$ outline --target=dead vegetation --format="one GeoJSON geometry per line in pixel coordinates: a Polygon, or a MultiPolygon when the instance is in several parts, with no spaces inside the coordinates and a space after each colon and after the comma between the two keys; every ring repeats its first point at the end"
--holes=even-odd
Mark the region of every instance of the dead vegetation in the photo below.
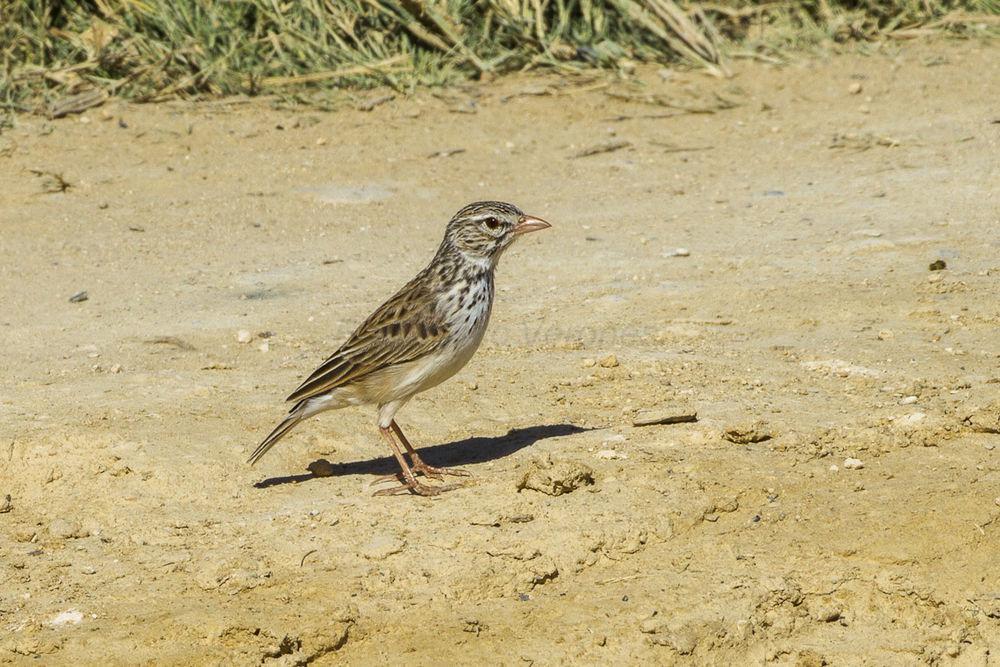
{"type": "Polygon", "coordinates": [[[73,3],[27,0],[8,4],[0,18],[0,102],[7,110],[32,111],[57,117],[82,111],[117,95],[143,102],[176,97],[276,94],[296,103],[304,87],[389,87],[403,93],[418,85],[439,85],[467,78],[541,67],[572,71],[597,67],[629,71],[637,61],[683,62],[725,77],[727,56],[782,62],[781,51],[820,43],[888,37],[907,39],[938,31],[972,34],[994,30],[1000,20],[998,0],[892,0],[884,3],[865,0],[676,2],[672,0],[490,0],[474,3],[409,0],[305,0],[288,4],[254,0],[236,3],[107,0],[73,3]]]}

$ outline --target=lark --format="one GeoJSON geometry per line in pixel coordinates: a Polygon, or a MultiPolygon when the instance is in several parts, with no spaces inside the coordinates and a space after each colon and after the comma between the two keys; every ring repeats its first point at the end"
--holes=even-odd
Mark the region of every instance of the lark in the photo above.
{"type": "Polygon", "coordinates": [[[378,491],[374,495],[416,494],[429,497],[458,487],[462,484],[429,485],[417,479],[417,475],[442,482],[444,475],[469,476],[465,470],[433,467],[425,463],[404,435],[394,416],[415,395],[441,384],[465,366],[480,345],[488,325],[494,298],[494,273],[501,255],[522,235],[551,227],[547,221],[528,215],[512,204],[494,201],[472,202],[457,212],[447,225],[444,238],[430,264],[364,321],[347,340],[286,399],[295,405],[252,454],[248,462],[254,464],[300,422],[327,410],[374,403],[378,411],[378,428],[401,468],[401,472],[375,481],[399,481],[398,485],[378,491]]]}

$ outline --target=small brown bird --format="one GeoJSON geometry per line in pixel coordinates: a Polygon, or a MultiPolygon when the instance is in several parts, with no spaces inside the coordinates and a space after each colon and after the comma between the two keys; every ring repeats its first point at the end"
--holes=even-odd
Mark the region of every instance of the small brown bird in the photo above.
{"type": "Polygon", "coordinates": [[[409,492],[427,496],[458,488],[459,484],[435,486],[418,482],[416,474],[441,481],[443,475],[468,476],[464,470],[431,467],[422,461],[394,419],[397,412],[416,394],[436,386],[459,371],[477,350],[488,324],[494,296],[494,271],[501,255],[521,235],[551,227],[546,221],[524,214],[518,207],[504,202],[486,201],[465,205],[448,223],[443,241],[429,265],[363,322],[344,344],[318,368],[287,398],[296,405],[250,456],[249,462],[254,465],[272,446],[300,422],[325,410],[372,403],[378,406],[378,427],[401,467],[401,473],[378,479],[375,483],[397,479],[401,485],[379,491],[374,495],[390,495],[409,492]],[[408,464],[400,443],[411,460],[408,464]]]}

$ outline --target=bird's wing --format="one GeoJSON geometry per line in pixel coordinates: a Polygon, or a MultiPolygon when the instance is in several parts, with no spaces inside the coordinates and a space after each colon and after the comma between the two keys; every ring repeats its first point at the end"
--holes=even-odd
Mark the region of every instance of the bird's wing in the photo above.
{"type": "Polygon", "coordinates": [[[447,335],[447,325],[437,312],[435,301],[428,285],[419,275],[374,312],[331,357],[320,366],[288,397],[287,401],[301,401],[351,383],[383,368],[415,360],[434,350],[447,335]]]}

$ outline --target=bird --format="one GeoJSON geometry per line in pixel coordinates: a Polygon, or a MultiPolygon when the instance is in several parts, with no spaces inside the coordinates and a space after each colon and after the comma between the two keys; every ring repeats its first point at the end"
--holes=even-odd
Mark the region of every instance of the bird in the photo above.
{"type": "Polygon", "coordinates": [[[358,405],[374,404],[377,408],[377,425],[401,469],[399,473],[376,479],[372,485],[394,480],[400,484],[377,491],[374,495],[412,494],[430,497],[459,487],[464,484],[429,484],[417,479],[417,475],[442,482],[445,475],[467,477],[470,473],[460,469],[432,467],[424,462],[405,436],[395,419],[397,412],[415,395],[438,385],[462,369],[478,349],[487,328],[494,299],[494,274],[502,254],[522,235],[552,227],[546,220],[526,214],[514,204],[497,201],[477,201],[462,208],[447,222],[444,237],[429,264],[358,326],[348,339],[285,399],[295,405],[250,456],[248,463],[255,465],[274,445],[301,422],[324,411],[358,405]]]}

